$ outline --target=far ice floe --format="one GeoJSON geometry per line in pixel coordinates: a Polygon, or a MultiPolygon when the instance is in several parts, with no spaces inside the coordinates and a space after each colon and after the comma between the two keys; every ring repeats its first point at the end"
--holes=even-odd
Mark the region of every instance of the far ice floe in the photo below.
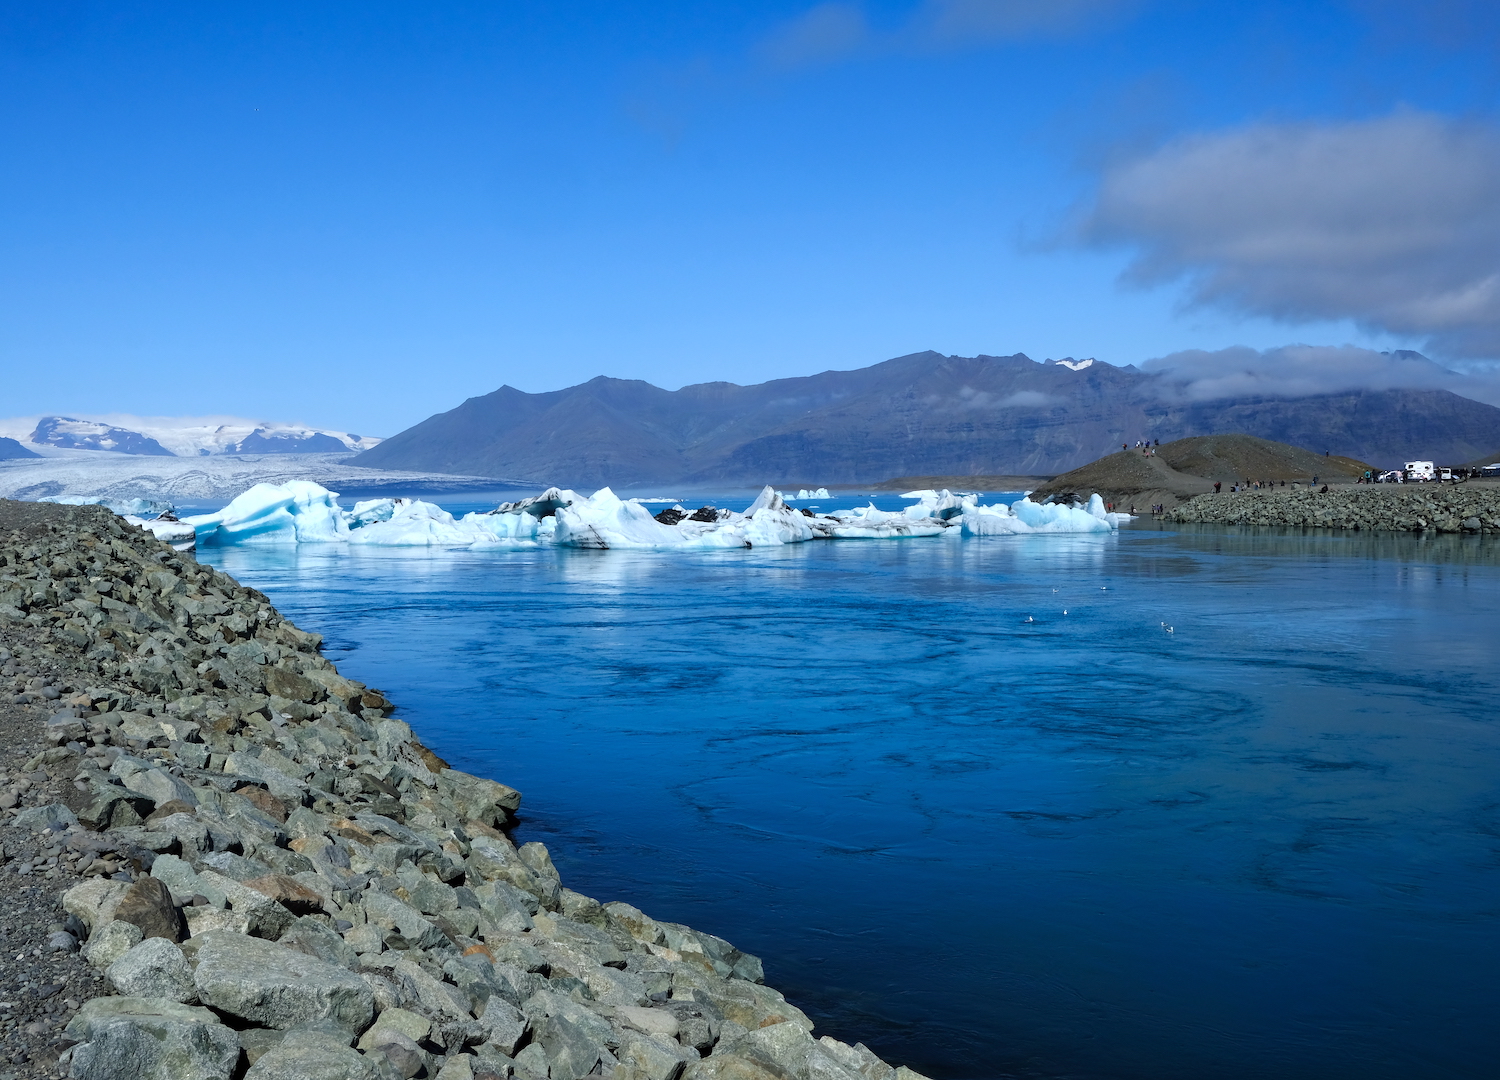
{"type": "Polygon", "coordinates": [[[376,547],[527,548],[550,546],[598,549],[698,549],[776,546],[818,539],[880,539],[940,536],[987,536],[1062,533],[1108,533],[1131,516],[1107,511],[1097,493],[1083,506],[1032,502],[1027,496],[1009,504],[981,505],[977,495],[931,490],[911,491],[902,496],[913,504],[900,511],[882,511],[873,506],[820,513],[790,507],[782,494],[767,486],[745,511],[710,508],[690,510],[678,503],[653,515],[639,499],[622,499],[606,487],[590,496],[552,487],[543,494],[458,518],[434,504],[416,499],[374,499],[343,509],[336,494],[309,480],[256,484],[215,513],[174,520],[130,519],[173,543],[182,543],[189,528],[198,545],[338,543],[376,547]]]}

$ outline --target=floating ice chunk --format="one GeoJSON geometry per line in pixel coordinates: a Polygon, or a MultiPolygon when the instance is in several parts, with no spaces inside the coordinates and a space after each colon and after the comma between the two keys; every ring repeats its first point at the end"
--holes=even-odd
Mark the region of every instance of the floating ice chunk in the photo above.
{"type": "Polygon", "coordinates": [[[243,493],[218,512],[184,519],[195,527],[197,542],[202,545],[223,544],[284,544],[344,541],[350,536],[343,512],[336,502],[336,494],[311,481],[292,480],[280,484],[260,483],[243,493]]]}
{"type": "Polygon", "coordinates": [[[170,513],[174,508],[172,503],[165,501],[140,498],[112,499],[105,497],[81,496],[65,496],[63,497],[42,497],[39,502],[73,506],[94,505],[103,506],[118,515],[152,519],[164,513],[170,513]]]}
{"type": "Polygon", "coordinates": [[[622,500],[607,486],[587,499],[576,499],[571,505],[557,508],[554,543],[565,546],[602,549],[613,548],[647,548],[680,546],[684,539],[683,532],[656,520],[642,504],[635,500],[622,500]]]}
{"type": "Polygon", "coordinates": [[[766,485],[754,501],[744,512],[746,517],[754,515],[758,510],[780,510],[786,508],[786,502],[781,493],[775,491],[770,485],[766,485]]]}
{"type": "Polygon", "coordinates": [[[434,504],[419,500],[394,500],[391,516],[383,520],[377,520],[351,531],[347,536],[350,544],[382,546],[467,546],[475,543],[476,535],[474,530],[460,526],[450,514],[434,504]]]}
{"type": "Polygon", "coordinates": [[[955,494],[947,490],[937,491],[930,489],[925,489],[906,493],[901,497],[917,500],[916,504],[905,509],[905,515],[914,520],[918,520],[927,518],[944,521],[962,516],[966,508],[975,505],[977,500],[975,496],[955,494]]]}
{"type": "Polygon", "coordinates": [[[1109,513],[1104,510],[1102,499],[1095,493],[1086,507],[1054,503],[1036,503],[1024,497],[1007,507],[1003,505],[990,507],[975,505],[966,506],[963,515],[963,527],[966,535],[1011,535],[1023,533],[1075,533],[1108,532],[1117,529],[1122,522],[1130,520],[1130,515],[1109,513]]]}
{"type": "Polygon", "coordinates": [[[167,542],[178,551],[190,551],[196,546],[196,530],[191,523],[173,518],[163,519],[159,518],[147,519],[136,515],[124,514],[124,521],[149,531],[158,539],[167,542]]]}
{"type": "Polygon", "coordinates": [[[553,516],[558,508],[569,506],[582,498],[577,493],[569,489],[550,487],[539,496],[535,496],[512,502],[502,503],[492,514],[501,515],[511,513],[523,512],[538,519],[553,516]]]}
{"type": "Polygon", "coordinates": [[[826,499],[831,497],[827,488],[823,487],[814,490],[810,490],[805,488],[799,490],[796,497],[796,501],[803,501],[813,499],[826,499]]]}
{"type": "Polygon", "coordinates": [[[355,502],[353,510],[346,515],[346,521],[351,529],[359,528],[377,522],[389,521],[395,512],[397,502],[402,500],[385,498],[355,502]]]}

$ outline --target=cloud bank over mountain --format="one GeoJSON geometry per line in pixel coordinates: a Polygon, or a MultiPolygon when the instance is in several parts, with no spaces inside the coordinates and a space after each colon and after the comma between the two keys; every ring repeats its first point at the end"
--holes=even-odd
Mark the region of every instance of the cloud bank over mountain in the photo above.
{"type": "Polygon", "coordinates": [[[1156,386],[1163,399],[1206,401],[1240,397],[1268,397],[1291,398],[1369,390],[1444,389],[1474,400],[1500,406],[1500,379],[1492,372],[1461,373],[1447,368],[1416,352],[1402,350],[1383,352],[1349,346],[1338,347],[1292,345],[1261,351],[1239,346],[1213,351],[1185,350],[1143,362],[1140,370],[1163,377],[1156,386]]]}
{"type": "Polygon", "coordinates": [[[1092,244],[1125,246],[1135,252],[1126,280],[1148,285],[1186,279],[1192,302],[1290,321],[1348,319],[1368,329],[1424,339],[1441,355],[1462,358],[1500,358],[1500,132],[1494,125],[1402,109],[1381,118],[1343,123],[1257,124],[1229,131],[1182,137],[1146,154],[1117,162],[1105,169],[1094,201],[1082,219],[1082,237],[1092,244]]]}

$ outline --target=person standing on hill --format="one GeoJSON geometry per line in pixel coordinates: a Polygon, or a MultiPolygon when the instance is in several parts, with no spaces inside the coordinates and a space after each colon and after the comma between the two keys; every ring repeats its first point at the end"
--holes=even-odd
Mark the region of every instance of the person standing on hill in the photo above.
{"type": "Polygon", "coordinates": [[[1222,484],[1222,482],[1216,481],[1213,485],[1215,493],[1220,493],[1222,484]]]}

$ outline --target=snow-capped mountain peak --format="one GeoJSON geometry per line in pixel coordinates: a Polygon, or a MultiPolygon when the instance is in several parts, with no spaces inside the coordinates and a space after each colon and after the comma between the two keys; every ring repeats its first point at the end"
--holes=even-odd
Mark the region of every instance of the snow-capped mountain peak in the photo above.
{"type": "Polygon", "coordinates": [[[154,456],[197,457],[201,456],[300,453],[347,453],[369,449],[382,439],[318,427],[223,416],[199,417],[143,417],[125,414],[93,414],[89,415],[45,415],[0,420],[0,437],[14,438],[26,448],[42,453],[89,451],[154,456]]]}

